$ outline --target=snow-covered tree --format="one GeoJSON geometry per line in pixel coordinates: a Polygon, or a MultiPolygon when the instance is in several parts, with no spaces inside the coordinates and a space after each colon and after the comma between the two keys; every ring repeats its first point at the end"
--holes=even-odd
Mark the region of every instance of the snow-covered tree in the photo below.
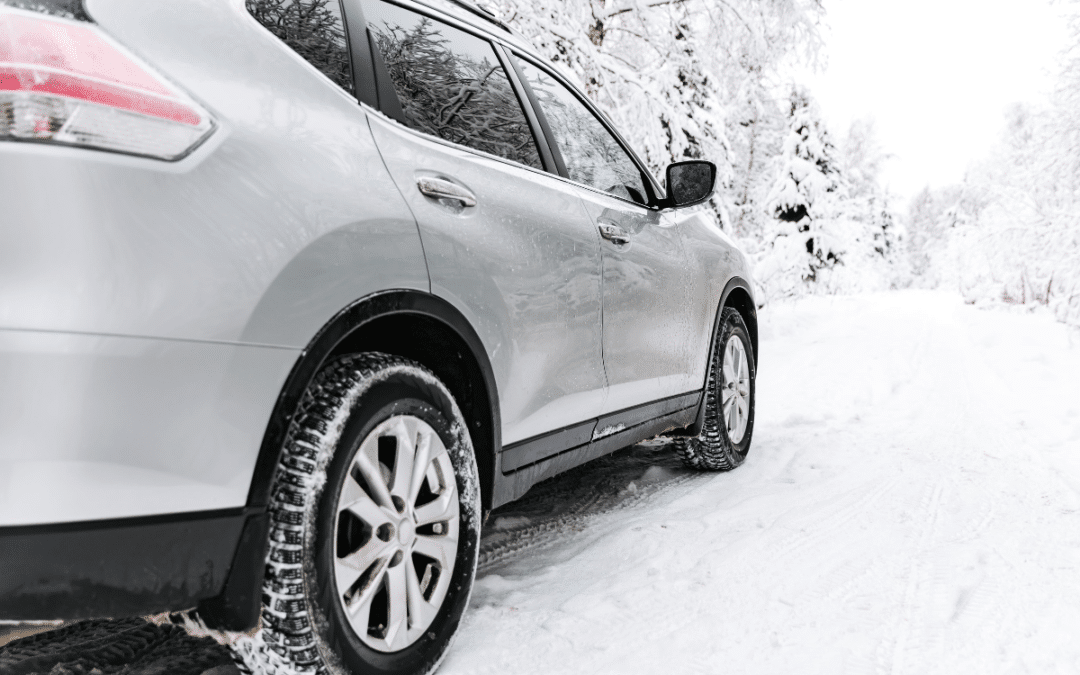
{"type": "MultiPolygon", "coordinates": [[[[708,158],[719,165],[717,215],[726,226],[739,219],[728,211],[757,201],[761,174],[770,168],[769,158],[777,149],[776,139],[768,137],[780,128],[774,121],[783,116],[772,94],[776,74],[784,60],[813,58],[820,43],[817,25],[823,11],[819,0],[727,0],[718,3],[711,0],[493,0],[487,4],[583,86],[586,92],[608,113],[658,176],[670,162],[691,158],[708,158]]],[[[757,235],[756,223],[748,222],[742,229],[747,236],[757,235]]]]}
{"type": "Polygon", "coordinates": [[[890,284],[896,283],[899,272],[896,268],[907,261],[900,244],[903,234],[892,206],[892,197],[881,182],[882,170],[891,156],[885,152],[877,138],[873,119],[863,119],[853,121],[844,140],[839,145],[841,170],[848,188],[848,211],[854,219],[862,223],[873,251],[891,270],[890,284]]]}
{"type": "Polygon", "coordinates": [[[957,288],[972,302],[993,301],[1047,306],[1062,320],[1080,327],[1080,220],[1076,215],[1080,210],[1080,119],[1074,113],[1080,101],[1080,0],[1067,0],[1059,4],[1068,14],[1070,39],[1062,59],[1055,94],[1046,105],[1015,105],[1007,112],[1002,137],[990,156],[970,170],[961,185],[924,194],[909,215],[913,260],[928,280],[957,288]]]}
{"type": "Polygon", "coordinates": [[[1043,109],[1017,105],[1008,112],[1004,135],[991,156],[970,171],[961,185],[929,193],[933,210],[918,202],[909,216],[913,261],[928,282],[958,289],[970,301],[1000,301],[1022,304],[1040,304],[1050,307],[1061,320],[1080,325],[1080,223],[1075,214],[1080,211],[1080,134],[1067,99],[1062,97],[1043,109]]]}
{"type": "MultiPolygon", "coordinates": [[[[611,118],[658,176],[669,162],[704,157],[719,165],[718,190],[713,202],[719,224],[739,239],[752,258],[767,263],[763,268],[779,295],[846,290],[864,286],[859,276],[895,251],[896,234],[888,197],[877,185],[877,168],[868,154],[860,160],[850,193],[844,178],[846,156],[838,155],[808,93],[793,107],[789,86],[778,76],[791,62],[814,62],[820,45],[818,25],[824,11],[819,0],[491,0],[485,4],[523,35],[582,88],[611,118]],[[820,177],[796,175],[808,161],[820,177]]],[[[862,135],[872,141],[872,130],[862,135]]]]}
{"type": "Polygon", "coordinates": [[[845,250],[833,231],[839,217],[840,200],[847,195],[837,167],[836,150],[822,121],[816,105],[805,90],[797,87],[791,92],[789,113],[778,173],[764,207],[774,220],[765,237],[766,251],[755,274],[771,295],[790,295],[798,293],[801,285],[818,281],[819,272],[841,263],[845,250]]]}
{"type": "Polygon", "coordinates": [[[879,174],[886,157],[880,150],[870,124],[858,122],[841,145],[835,145],[809,92],[797,87],[791,92],[787,123],[778,170],[764,206],[770,218],[755,275],[769,297],[798,295],[807,292],[830,293],[886,288],[895,285],[903,257],[898,242],[900,236],[887,193],[880,185],[879,174]]]}
{"type": "Polygon", "coordinates": [[[840,145],[840,158],[852,195],[862,197],[872,197],[881,190],[880,182],[882,169],[890,157],[881,146],[877,138],[873,118],[856,119],[851,123],[846,137],[840,145]]]}

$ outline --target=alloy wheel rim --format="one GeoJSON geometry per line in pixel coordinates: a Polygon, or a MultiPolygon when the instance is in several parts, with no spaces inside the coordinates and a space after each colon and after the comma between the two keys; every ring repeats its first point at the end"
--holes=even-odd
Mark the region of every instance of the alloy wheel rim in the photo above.
{"type": "Polygon", "coordinates": [[[750,386],[748,360],[744,344],[738,336],[732,334],[725,344],[722,371],[721,394],[721,404],[722,418],[730,441],[737,446],[743,439],[747,429],[750,407],[750,386]]]}
{"type": "Polygon", "coordinates": [[[354,632],[365,645],[382,652],[398,652],[416,642],[430,627],[447,596],[456,559],[460,523],[457,486],[450,457],[438,433],[422,419],[403,414],[382,422],[366,436],[351,460],[338,500],[335,519],[334,570],[337,598],[354,632]]]}

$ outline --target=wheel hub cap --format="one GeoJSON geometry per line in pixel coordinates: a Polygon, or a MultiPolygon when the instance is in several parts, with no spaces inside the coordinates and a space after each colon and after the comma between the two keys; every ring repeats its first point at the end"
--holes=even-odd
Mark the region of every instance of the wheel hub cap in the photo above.
{"type": "Polygon", "coordinates": [[[404,548],[411,549],[415,540],[415,525],[410,519],[406,518],[400,522],[398,526],[397,537],[400,545],[404,548]]]}
{"type": "Polygon", "coordinates": [[[721,405],[722,417],[729,440],[734,444],[739,444],[745,436],[750,412],[750,376],[746,349],[739,335],[730,335],[724,347],[721,375],[721,405]]]}
{"type": "Polygon", "coordinates": [[[353,631],[369,648],[384,652],[397,652],[415,643],[429,629],[446,598],[456,560],[460,520],[457,484],[450,457],[438,433],[422,419],[402,414],[382,422],[361,442],[350,462],[337,502],[334,574],[338,599],[353,631]]]}

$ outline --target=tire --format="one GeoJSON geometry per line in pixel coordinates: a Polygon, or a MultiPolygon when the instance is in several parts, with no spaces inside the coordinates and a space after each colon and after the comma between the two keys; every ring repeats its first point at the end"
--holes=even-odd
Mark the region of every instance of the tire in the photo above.
{"type": "Polygon", "coordinates": [[[469,601],[476,569],[481,525],[480,493],[477,469],[467,426],[450,392],[428,369],[405,359],[376,352],[342,358],[324,368],[310,385],[290,425],[272,490],[270,539],[263,593],[261,645],[240,655],[254,673],[370,673],[382,675],[414,675],[434,672],[447,652],[469,601]],[[414,458],[423,468],[414,472],[414,458]]]}
{"type": "Polygon", "coordinates": [[[754,421],[756,369],[754,356],[746,325],[737,310],[727,307],[722,310],[717,336],[710,359],[705,394],[704,424],[698,437],[675,441],[675,448],[687,466],[698,470],[727,471],[736,468],[744,462],[751,445],[754,421]],[[730,394],[730,404],[739,405],[743,413],[738,419],[732,419],[725,394],[730,394]]]}

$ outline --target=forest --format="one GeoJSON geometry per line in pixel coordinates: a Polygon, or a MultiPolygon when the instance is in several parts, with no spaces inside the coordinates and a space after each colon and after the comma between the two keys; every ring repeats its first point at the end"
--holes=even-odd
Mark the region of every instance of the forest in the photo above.
{"type": "Polygon", "coordinates": [[[975,159],[961,183],[922,191],[907,204],[882,186],[881,171],[888,157],[875,135],[873,120],[858,120],[845,130],[827,129],[812,92],[791,80],[793,66],[814,66],[822,59],[825,11],[821,0],[492,0],[485,5],[524,36],[585,90],[616,123],[657,176],[669,162],[692,158],[707,158],[719,164],[718,191],[711,204],[719,225],[741,244],[753,261],[762,303],[786,297],[907,288],[944,288],[960,292],[968,303],[1040,304],[1064,322],[1080,326],[1080,224],[1073,216],[1080,204],[1080,121],[1072,112],[1080,99],[1080,26],[1077,0],[1061,3],[1070,20],[1070,49],[1061,55],[1054,96],[1045,106],[1017,105],[1008,112],[1004,133],[989,156],[975,159]]]}

